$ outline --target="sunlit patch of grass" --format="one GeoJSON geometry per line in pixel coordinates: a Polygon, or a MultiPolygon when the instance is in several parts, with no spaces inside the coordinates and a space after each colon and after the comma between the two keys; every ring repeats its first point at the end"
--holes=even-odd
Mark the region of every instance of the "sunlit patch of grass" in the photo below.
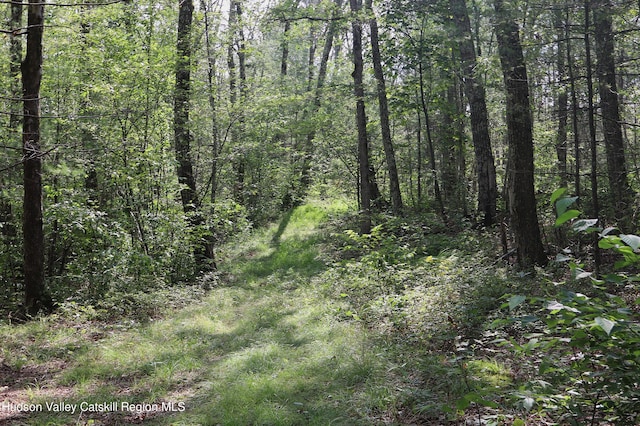
{"type": "Polygon", "coordinates": [[[511,373],[509,368],[495,360],[483,359],[476,359],[467,361],[467,369],[472,379],[478,382],[480,386],[490,386],[496,388],[503,388],[509,386],[512,382],[511,373]]]}

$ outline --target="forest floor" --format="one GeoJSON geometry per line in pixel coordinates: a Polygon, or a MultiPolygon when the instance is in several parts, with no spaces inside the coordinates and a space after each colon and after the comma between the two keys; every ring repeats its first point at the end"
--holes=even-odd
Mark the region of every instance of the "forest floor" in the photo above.
{"type": "Polygon", "coordinates": [[[469,375],[480,386],[500,386],[511,383],[508,370],[494,358],[461,365],[456,350],[456,315],[447,308],[462,291],[449,285],[453,275],[473,279],[457,262],[456,252],[449,252],[437,259],[425,252],[398,270],[366,272],[363,265],[387,264],[385,259],[371,258],[364,262],[352,262],[354,248],[344,244],[339,254],[329,243],[333,230],[329,224],[350,210],[345,202],[316,201],[288,212],[281,221],[227,247],[220,260],[221,270],[206,281],[211,287],[201,301],[142,322],[125,318],[108,322],[95,319],[92,309],[80,307],[24,324],[0,326],[0,425],[240,425],[503,424],[477,420],[472,410],[473,421],[456,408],[456,403],[469,389],[469,375]],[[394,338],[391,332],[394,301],[384,292],[369,313],[353,311],[354,300],[373,289],[419,280],[437,282],[437,291],[429,296],[408,295],[402,299],[421,319],[402,318],[403,332],[394,338]]]}

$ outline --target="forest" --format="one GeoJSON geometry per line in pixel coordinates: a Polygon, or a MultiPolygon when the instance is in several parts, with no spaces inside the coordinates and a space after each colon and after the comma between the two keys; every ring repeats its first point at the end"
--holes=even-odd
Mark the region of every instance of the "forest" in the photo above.
{"type": "Polygon", "coordinates": [[[640,203],[640,2],[625,0],[138,0],[0,0],[0,142],[0,425],[629,425],[640,424],[640,203]]]}

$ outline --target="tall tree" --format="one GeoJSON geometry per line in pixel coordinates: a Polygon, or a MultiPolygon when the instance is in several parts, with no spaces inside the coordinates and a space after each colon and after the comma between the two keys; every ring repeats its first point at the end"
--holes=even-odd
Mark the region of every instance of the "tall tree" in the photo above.
{"type": "Polygon", "coordinates": [[[485,89],[480,78],[476,78],[477,60],[466,0],[450,0],[450,6],[453,16],[462,66],[464,85],[464,90],[470,106],[472,138],[474,148],[478,188],[478,202],[477,209],[485,226],[489,226],[495,222],[497,193],[496,172],[489,131],[485,89]]]}
{"type": "Polygon", "coordinates": [[[382,140],[389,177],[390,194],[391,198],[393,212],[397,215],[401,213],[402,209],[402,199],[396,162],[395,152],[392,139],[388,105],[386,83],[382,65],[382,61],[379,44],[379,34],[378,25],[373,8],[373,0],[366,0],[366,7],[371,16],[369,20],[372,58],[377,87],[382,140]]]}
{"type": "Polygon", "coordinates": [[[547,261],[541,237],[536,208],[536,202],[534,189],[533,128],[527,72],[519,34],[519,30],[509,6],[501,0],[493,0],[496,14],[496,34],[506,93],[506,114],[508,147],[507,188],[509,209],[519,264],[522,268],[528,268],[534,265],[544,265],[547,261]]]}
{"type": "Polygon", "coordinates": [[[628,182],[624,143],[620,114],[614,55],[614,38],[612,26],[611,13],[613,6],[611,0],[591,0],[591,8],[593,12],[594,35],[596,46],[597,67],[596,71],[599,83],[600,104],[602,115],[609,183],[609,188],[614,200],[616,218],[620,220],[629,216],[629,210],[633,201],[633,192],[628,182]]]}
{"type": "Polygon", "coordinates": [[[352,22],[353,40],[353,50],[354,70],[353,74],[354,86],[354,92],[356,99],[356,119],[358,131],[358,155],[361,216],[360,229],[360,234],[369,234],[371,230],[371,219],[372,183],[370,165],[368,135],[367,134],[367,122],[365,106],[365,95],[363,79],[363,70],[364,66],[362,50],[362,24],[359,17],[357,16],[362,8],[362,0],[350,0],[350,7],[352,12],[355,16],[352,22]]]}
{"type": "Polygon", "coordinates": [[[25,304],[27,314],[35,315],[48,305],[45,284],[45,246],[43,224],[42,153],[40,139],[40,89],[42,77],[43,54],[44,4],[41,0],[29,0],[28,9],[28,22],[26,55],[21,67],[23,94],[23,178],[24,190],[23,221],[25,304]]]}
{"type": "MultiPolygon", "coordinates": [[[[343,0],[334,0],[335,2],[331,15],[331,19],[328,26],[318,72],[314,96],[313,113],[317,113],[321,107],[322,101],[322,97],[326,79],[329,60],[334,43],[334,39],[340,27],[338,19],[342,13],[343,0]]],[[[300,187],[297,195],[298,199],[302,199],[311,183],[311,169],[314,147],[314,141],[316,134],[316,129],[312,128],[308,134],[306,140],[303,150],[303,154],[300,183],[300,187]]]]}
{"type": "Polygon", "coordinates": [[[178,164],[178,179],[181,186],[181,198],[184,211],[189,213],[195,209],[197,202],[196,183],[193,172],[193,166],[191,158],[191,135],[189,123],[191,82],[191,57],[192,53],[191,30],[194,6],[192,0],[179,0],[178,28],[177,35],[174,106],[175,153],[178,164]]]}
{"type": "Polygon", "coordinates": [[[194,254],[198,269],[205,270],[215,266],[213,262],[212,233],[206,233],[199,235],[202,230],[195,230],[205,222],[199,210],[199,202],[196,189],[196,183],[191,156],[191,143],[192,137],[190,127],[191,77],[192,37],[191,31],[194,7],[193,0],[179,0],[178,29],[177,33],[174,105],[174,116],[175,152],[178,165],[178,180],[181,186],[181,199],[184,213],[189,213],[190,225],[199,239],[194,245],[194,254]]]}

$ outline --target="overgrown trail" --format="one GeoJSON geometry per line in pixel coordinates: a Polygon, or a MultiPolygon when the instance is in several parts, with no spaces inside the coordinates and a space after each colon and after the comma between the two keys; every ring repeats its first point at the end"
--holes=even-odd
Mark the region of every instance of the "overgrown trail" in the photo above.
{"type": "Polygon", "coordinates": [[[4,416],[4,424],[135,424],[236,425],[369,424],[375,415],[370,401],[385,398],[385,385],[379,381],[380,353],[371,347],[365,331],[354,321],[338,321],[336,306],[323,292],[320,276],[326,267],[321,258],[320,227],[333,207],[315,203],[296,208],[275,225],[236,245],[224,261],[223,278],[201,304],[175,312],[171,317],[142,326],[95,335],[88,325],[74,333],[46,324],[34,325],[15,338],[38,340],[29,335],[48,334],[42,341],[53,352],[35,361],[26,359],[25,363],[43,371],[42,379],[29,382],[18,379],[4,387],[0,399],[43,405],[43,411],[4,416]],[[79,406],[73,414],[70,409],[54,412],[46,403],[61,402],[79,406]],[[128,411],[125,404],[156,404],[138,411],[128,411]],[[83,403],[90,411],[80,412],[83,403]]]}

